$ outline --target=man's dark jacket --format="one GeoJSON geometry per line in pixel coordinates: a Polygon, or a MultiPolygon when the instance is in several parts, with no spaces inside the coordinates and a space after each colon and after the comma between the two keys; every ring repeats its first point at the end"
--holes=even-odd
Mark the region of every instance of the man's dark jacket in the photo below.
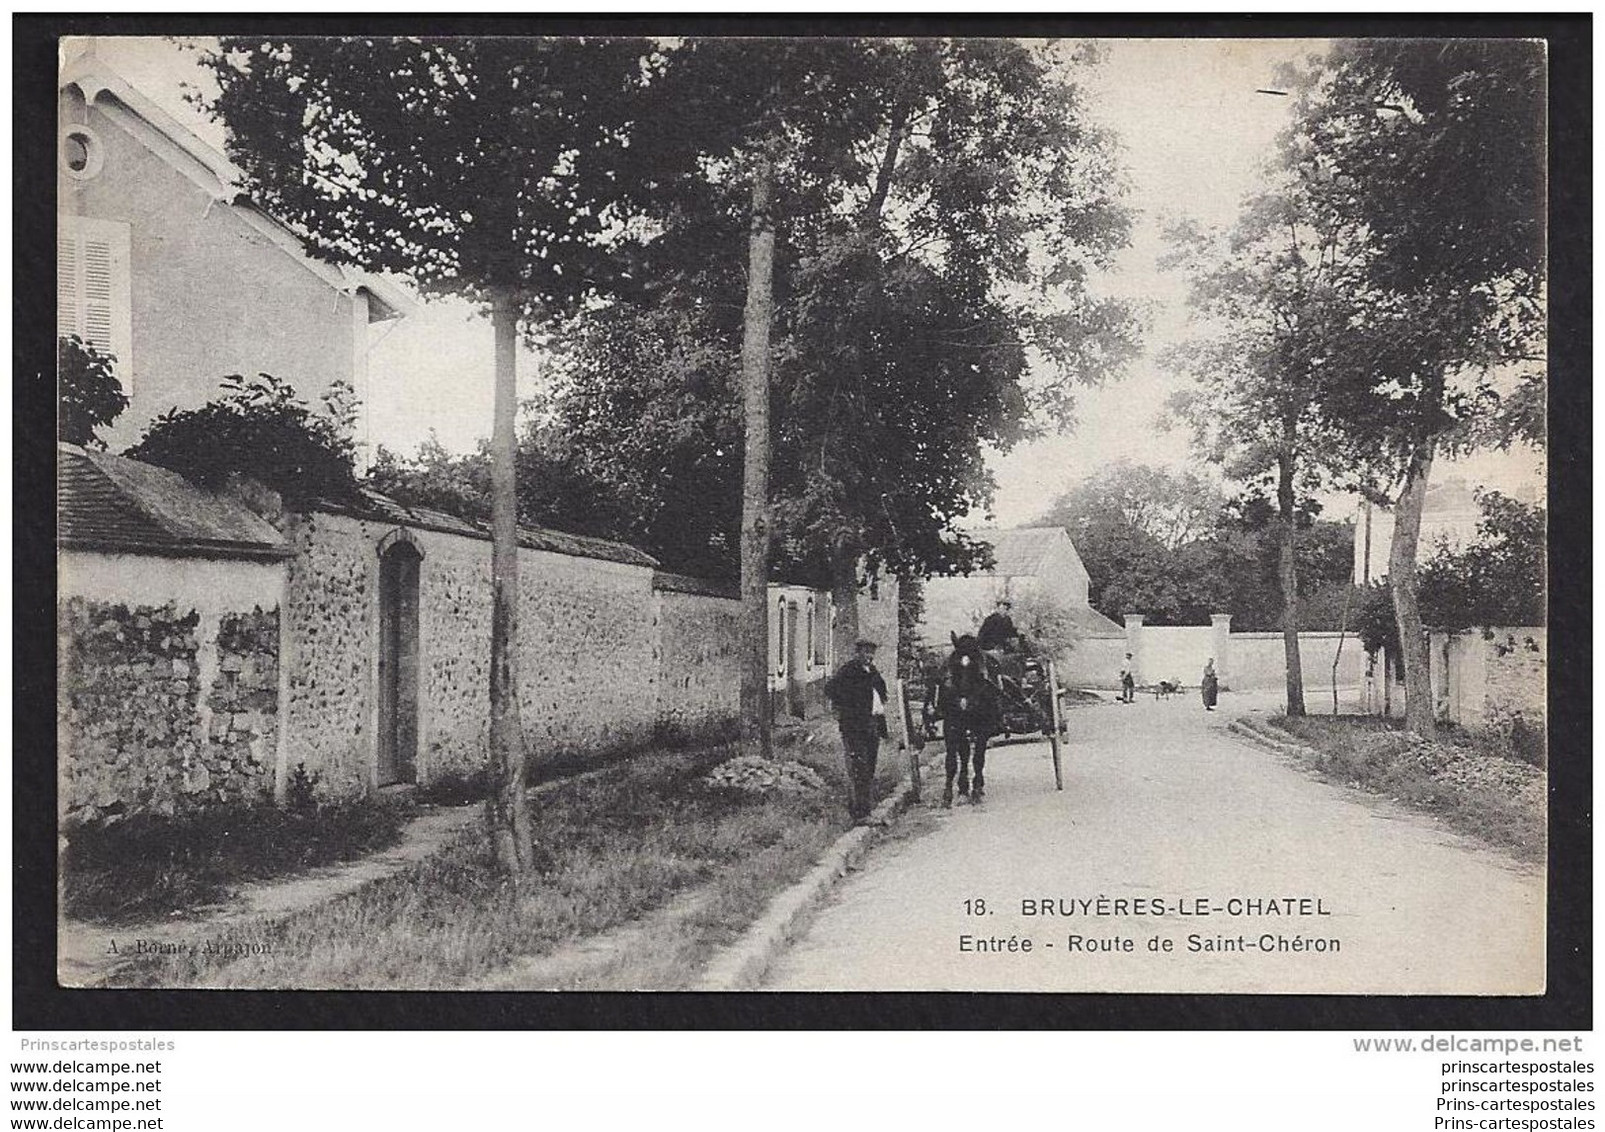
{"type": "Polygon", "coordinates": [[[882,676],[872,665],[868,666],[855,659],[843,665],[826,685],[826,693],[835,709],[842,729],[861,732],[877,732],[883,736],[887,735],[885,716],[875,716],[873,712],[872,690],[879,693],[883,705],[888,704],[886,684],[882,676]]]}
{"type": "Polygon", "coordinates": [[[984,650],[999,649],[1007,647],[1009,641],[1018,636],[1015,625],[1009,614],[996,610],[984,620],[979,631],[977,644],[984,650]]]}

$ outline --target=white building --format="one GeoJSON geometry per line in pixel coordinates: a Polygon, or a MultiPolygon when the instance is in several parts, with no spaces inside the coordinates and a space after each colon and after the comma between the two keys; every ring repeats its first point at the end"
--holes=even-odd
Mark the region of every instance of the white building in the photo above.
{"type": "Polygon", "coordinates": [[[921,639],[928,644],[947,642],[949,633],[973,633],[1001,597],[1016,601],[1030,593],[1049,597],[1070,612],[1078,637],[1124,636],[1123,628],[1088,605],[1089,575],[1068,533],[1060,527],[972,531],[972,538],[992,544],[995,561],[994,569],[965,576],[931,578],[924,583],[924,608],[920,625],[921,639]]]}

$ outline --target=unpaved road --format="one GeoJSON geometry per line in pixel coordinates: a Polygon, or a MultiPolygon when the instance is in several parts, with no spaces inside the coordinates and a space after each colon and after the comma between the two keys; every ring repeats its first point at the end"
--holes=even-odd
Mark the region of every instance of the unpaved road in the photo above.
{"type": "Polygon", "coordinates": [[[1275,710],[1274,696],[1227,695],[1216,713],[1205,713],[1195,697],[1094,707],[1071,713],[1063,792],[1054,792],[1047,743],[1008,744],[988,758],[988,799],[979,807],[936,808],[940,777],[903,830],[842,885],[805,934],[773,968],[765,987],[786,990],[1009,990],[1232,993],[1537,994],[1544,988],[1544,878],[1542,868],[1526,866],[1386,801],[1317,780],[1270,752],[1243,744],[1224,730],[1234,715],[1275,710]],[[1055,915],[1024,915],[1024,900],[1051,901],[1055,915]],[[1032,949],[1006,951],[1010,938],[1032,949]]]}

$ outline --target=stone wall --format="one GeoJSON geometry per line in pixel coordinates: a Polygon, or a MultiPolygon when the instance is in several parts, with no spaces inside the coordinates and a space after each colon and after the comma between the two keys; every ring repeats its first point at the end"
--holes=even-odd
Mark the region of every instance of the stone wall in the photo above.
{"type": "MultiPolygon", "coordinates": [[[[1145,625],[1140,615],[1127,615],[1126,636],[1080,639],[1061,663],[1060,680],[1071,687],[1118,689],[1120,667],[1126,652],[1133,653],[1133,671],[1138,685],[1151,685],[1163,680],[1176,680],[1188,688],[1199,685],[1205,661],[1213,657],[1223,690],[1279,690],[1285,687],[1285,647],[1280,632],[1231,633],[1228,616],[1215,614],[1211,625],[1174,627],[1145,625]]],[[[1337,681],[1339,688],[1357,688],[1364,684],[1367,657],[1357,635],[1331,632],[1300,632],[1299,645],[1306,689],[1331,687],[1334,660],[1338,660],[1337,681]]]]}
{"type": "Polygon", "coordinates": [[[1507,731],[1517,717],[1543,730],[1547,716],[1547,629],[1542,627],[1492,629],[1493,639],[1483,641],[1486,648],[1486,680],[1484,696],[1484,718],[1491,729],[1507,731]]]}
{"type": "Polygon", "coordinates": [[[283,658],[286,671],[284,712],[286,777],[303,763],[308,774],[318,773],[322,789],[336,795],[364,794],[374,784],[374,667],[377,646],[373,623],[377,605],[377,541],[380,534],[338,517],[316,514],[292,515],[285,531],[295,555],[290,561],[283,658]]]}
{"type": "MultiPolygon", "coordinates": [[[[654,652],[655,599],[650,568],[544,552],[524,551],[520,562],[520,676],[524,727],[533,759],[556,753],[603,752],[650,740],[656,720],[657,667],[654,652]]],[[[482,590],[489,625],[488,541],[485,546],[486,580],[482,590]]]]}
{"type": "Polygon", "coordinates": [[[141,813],[178,814],[216,805],[261,801],[273,796],[279,758],[279,635],[283,566],[258,562],[156,558],[69,551],[60,556],[58,615],[58,723],[59,817],[64,829],[141,813]]]}
{"type": "Polygon", "coordinates": [[[1542,733],[1547,715],[1547,629],[1540,627],[1496,627],[1485,631],[1475,629],[1453,634],[1433,633],[1430,641],[1431,680],[1437,717],[1474,731],[1508,735],[1520,724],[1542,733]]]}
{"type": "MultiPolygon", "coordinates": [[[[531,762],[616,749],[650,739],[657,721],[656,601],[650,568],[525,548],[520,555],[518,666],[521,721],[531,762]]],[[[377,785],[380,548],[398,529],[395,524],[321,512],[296,517],[290,531],[295,551],[289,599],[288,759],[322,775],[321,787],[335,794],[363,793],[377,785]]],[[[419,572],[417,781],[427,783],[449,774],[469,774],[483,766],[487,747],[491,544],[485,539],[422,529],[403,532],[422,556],[419,572]]]]}
{"type": "MultiPolygon", "coordinates": [[[[219,803],[279,798],[300,766],[325,797],[361,797],[393,779],[423,784],[483,769],[487,749],[491,547],[488,539],[327,512],[286,515],[284,532],[294,556],[283,562],[214,561],[139,555],[63,554],[61,613],[62,818],[68,824],[142,810],[169,813],[219,803]],[[400,540],[418,556],[416,654],[416,743],[381,780],[381,553],[400,540]]],[[[666,732],[698,737],[728,728],[739,714],[740,603],[689,579],[659,585],[650,566],[526,548],[520,558],[518,688],[527,759],[571,761],[649,743],[666,732]]],[[[829,652],[830,599],[824,592],[777,588],[776,596],[815,608],[813,653],[799,631],[793,660],[805,678],[806,710],[816,710],[829,652]]],[[[859,601],[860,634],[880,642],[883,671],[896,675],[896,582],[885,581],[859,601]]]]}
{"type": "Polygon", "coordinates": [[[1120,667],[1127,649],[1126,636],[1113,637],[1090,637],[1076,639],[1065,655],[1059,658],[1057,672],[1061,684],[1071,688],[1094,689],[1118,689],[1120,667]]]}
{"type": "Polygon", "coordinates": [[[218,801],[246,798],[257,799],[273,792],[277,768],[279,717],[279,664],[280,618],[277,608],[269,613],[257,608],[248,613],[227,613],[219,620],[216,636],[216,673],[204,694],[202,718],[207,738],[204,761],[185,771],[186,790],[215,797],[218,801]]]}
{"type": "MultiPolygon", "coordinates": [[[[1223,665],[1231,672],[1231,657],[1218,655],[1217,638],[1211,627],[1162,627],[1144,625],[1141,629],[1134,655],[1136,679],[1139,684],[1156,684],[1160,681],[1171,681],[1184,686],[1194,686],[1200,684],[1205,663],[1213,657],[1220,673],[1223,665]]],[[[1228,687],[1237,688],[1230,680],[1222,680],[1228,687]]]]}
{"type": "MultiPolygon", "coordinates": [[[[1334,660],[1338,661],[1337,684],[1341,689],[1364,685],[1367,661],[1363,644],[1355,633],[1341,634],[1334,632],[1301,632],[1299,636],[1300,659],[1306,692],[1332,686],[1334,660]]],[[[1277,690],[1285,688],[1286,672],[1285,644],[1281,632],[1231,633],[1225,669],[1222,673],[1223,684],[1234,690],[1277,690]]]]}
{"type": "Polygon", "coordinates": [[[697,735],[720,730],[738,718],[741,658],[741,602],[727,598],[660,588],[657,597],[658,722],[661,728],[674,735],[697,735]]]}

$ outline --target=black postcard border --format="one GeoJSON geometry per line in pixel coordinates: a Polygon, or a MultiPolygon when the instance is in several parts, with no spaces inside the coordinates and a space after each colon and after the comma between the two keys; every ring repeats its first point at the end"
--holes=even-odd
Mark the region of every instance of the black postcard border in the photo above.
{"type": "Polygon", "coordinates": [[[1184,17],[742,17],[244,16],[213,13],[176,16],[14,16],[14,337],[13,1028],[20,1030],[884,1029],[1583,1030],[1592,1028],[1591,385],[1591,17],[1188,16],[1184,17]],[[54,166],[56,37],[67,34],[228,34],[257,32],[315,34],[918,34],[1197,37],[1492,36],[1546,39],[1550,55],[1550,657],[1550,812],[1547,993],[1537,997],[1181,995],[931,993],[793,994],[115,991],[62,989],[55,982],[55,640],[53,291],[39,285],[53,273],[54,199],[38,185],[39,173],[54,166]]]}

